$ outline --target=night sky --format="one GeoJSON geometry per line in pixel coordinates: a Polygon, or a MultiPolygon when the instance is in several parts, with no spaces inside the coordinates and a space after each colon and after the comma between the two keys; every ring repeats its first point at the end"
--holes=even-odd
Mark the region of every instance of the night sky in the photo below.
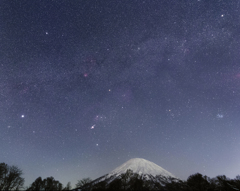
{"type": "Polygon", "coordinates": [[[236,0],[130,0],[70,0],[20,0],[1,0],[0,11],[0,161],[12,165],[16,165],[23,170],[26,187],[40,176],[44,178],[51,176],[65,185],[70,180],[73,186],[82,178],[87,177],[94,179],[107,173],[131,158],[144,158],[155,163],[182,179],[186,179],[190,175],[198,172],[211,177],[222,175],[233,178],[240,173],[240,2],[236,0]]]}

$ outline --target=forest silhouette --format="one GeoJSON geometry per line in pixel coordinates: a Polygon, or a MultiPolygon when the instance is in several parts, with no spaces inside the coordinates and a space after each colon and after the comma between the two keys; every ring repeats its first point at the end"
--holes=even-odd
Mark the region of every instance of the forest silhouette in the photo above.
{"type": "Polygon", "coordinates": [[[62,183],[52,177],[48,177],[44,179],[41,177],[36,178],[34,182],[27,187],[24,187],[23,171],[16,166],[10,166],[4,163],[0,163],[0,191],[11,190],[42,191],[50,191],[55,190],[57,191],[72,190],[76,191],[81,189],[81,191],[114,190],[142,190],[177,191],[235,191],[240,190],[240,175],[236,176],[236,178],[232,179],[228,178],[224,175],[220,175],[213,178],[197,173],[189,176],[186,181],[171,177],[165,177],[161,175],[158,175],[150,179],[135,173],[129,169],[126,173],[122,174],[117,178],[113,180],[109,183],[107,180],[101,181],[97,179],[93,181],[89,178],[85,178],[78,181],[73,189],[70,182],[64,187],[62,183]]]}

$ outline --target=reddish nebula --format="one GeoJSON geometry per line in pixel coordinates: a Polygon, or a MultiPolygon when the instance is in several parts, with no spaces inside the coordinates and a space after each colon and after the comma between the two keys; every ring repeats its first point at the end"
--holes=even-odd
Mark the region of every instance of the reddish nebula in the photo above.
{"type": "Polygon", "coordinates": [[[240,74],[239,72],[236,76],[236,78],[240,78],[240,74]]]}

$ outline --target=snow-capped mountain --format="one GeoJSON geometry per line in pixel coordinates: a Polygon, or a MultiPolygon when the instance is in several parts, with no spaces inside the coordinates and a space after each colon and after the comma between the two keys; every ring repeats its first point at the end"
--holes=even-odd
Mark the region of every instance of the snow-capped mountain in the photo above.
{"type": "Polygon", "coordinates": [[[118,176],[124,173],[129,169],[133,171],[133,173],[136,173],[140,175],[148,174],[153,176],[160,175],[167,177],[175,177],[175,176],[161,167],[154,163],[144,159],[140,158],[133,158],[123,164],[115,169],[107,175],[107,179],[108,178],[114,175],[117,176],[118,176]]]}
{"type": "Polygon", "coordinates": [[[108,189],[109,185],[111,188],[111,185],[119,183],[120,182],[117,180],[123,181],[121,180],[127,181],[130,185],[131,179],[136,181],[136,178],[142,180],[143,182],[146,181],[151,184],[154,185],[158,184],[164,186],[165,183],[169,181],[178,181],[178,179],[171,173],[154,163],[144,159],[140,158],[133,158],[135,159],[131,159],[113,170],[109,173],[101,177],[96,179],[84,187],[84,188],[88,188],[97,187],[100,185],[105,185],[108,189]],[[126,175],[127,170],[131,170],[131,174],[124,178],[124,174],[126,175]]]}

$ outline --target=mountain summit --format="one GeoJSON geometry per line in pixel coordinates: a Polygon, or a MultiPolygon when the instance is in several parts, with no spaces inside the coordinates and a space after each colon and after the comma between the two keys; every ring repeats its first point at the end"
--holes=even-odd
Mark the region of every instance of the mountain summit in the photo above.
{"type": "Polygon", "coordinates": [[[175,176],[161,167],[154,163],[144,159],[140,158],[133,158],[118,167],[109,173],[105,175],[94,180],[80,188],[86,190],[90,190],[94,188],[96,190],[122,190],[127,190],[125,189],[136,190],[142,189],[151,190],[158,190],[164,187],[167,183],[180,181],[175,176]]]}
{"type": "Polygon", "coordinates": [[[109,177],[110,177],[114,175],[116,176],[120,175],[124,173],[129,169],[133,171],[133,173],[136,173],[140,175],[153,175],[151,176],[161,175],[167,177],[175,177],[175,176],[161,167],[154,163],[144,159],[140,158],[133,158],[123,164],[115,169],[106,176],[109,177]]]}

